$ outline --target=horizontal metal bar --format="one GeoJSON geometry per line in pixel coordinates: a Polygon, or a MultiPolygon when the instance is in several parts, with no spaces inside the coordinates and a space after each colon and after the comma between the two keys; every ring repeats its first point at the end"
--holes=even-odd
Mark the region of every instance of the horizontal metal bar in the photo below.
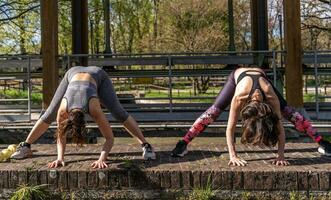
{"type": "MultiPolygon", "coordinates": [[[[27,60],[12,60],[6,59],[8,60],[0,60],[0,68],[28,68],[29,64],[29,61],[27,60]]],[[[30,59],[31,63],[31,67],[42,67],[42,59],[30,59]]]]}
{"type": "Polygon", "coordinates": [[[140,65],[164,65],[164,66],[168,65],[168,58],[166,57],[147,57],[143,58],[139,57],[134,58],[128,57],[123,57],[121,58],[89,58],[88,61],[89,65],[98,66],[121,66],[140,65]]]}
{"type": "Polygon", "coordinates": [[[0,102],[5,102],[18,101],[27,101],[30,99],[0,99],[0,102]]]}
{"type": "MultiPolygon", "coordinates": [[[[170,55],[201,55],[222,54],[239,54],[260,53],[272,53],[273,51],[277,53],[286,53],[286,51],[284,50],[275,50],[271,51],[269,50],[266,50],[262,51],[231,51],[211,52],[181,52],[161,53],[140,53],[136,54],[126,53],[106,54],[101,54],[103,53],[97,54],[68,54],[58,55],[59,58],[64,58],[70,56],[150,56],[148,55],[154,56],[161,55],[159,56],[170,55]]],[[[0,58],[29,58],[27,57],[34,58],[42,58],[42,55],[38,54],[26,54],[22,55],[18,54],[2,54],[1,56],[0,54],[0,58]]],[[[331,52],[331,50],[303,50],[304,55],[305,54],[310,53],[327,53],[331,52]]]]}
{"type": "MultiPolygon", "coordinates": [[[[174,65],[181,64],[179,65],[202,64],[254,64],[254,54],[257,53],[261,54],[262,53],[270,54],[271,55],[272,51],[249,51],[245,52],[228,52],[206,53],[197,53],[165,54],[121,54],[117,55],[115,54],[111,55],[103,54],[98,55],[96,54],[79,54],[67,55],[72,59],[85,56],[89,57],[89,65],[106,66],[117,66],[140,65],[160,65],[167,66],[169,65],[168,61],[169,57],[174,65]],[[97,58],[97,56],[110,56],[105,58],[97,58]],[[141,57],[134,57],[139,56],[141,57]]],[[[25,68],[29,66],[28,59],[18,60],[20,59],[10,59],[16,56],[9,56],[8,59],[0,59],[0,68],[25,68]]],[[[317,59],[318,63],[331,63],[331,58],[330,54],[317,54],[317,59]]],[[[303,63],[315,63],[315,58],[313,54],[303,54],[303,63]]],[[[42,58],[31,58],[31,67],[42,67],[42,58]]],[[[67,58],[64,55],[63,59],[67,58]]]]}
{"type": "Polygon", "coordinates": [[[319,53],[327,53],[331,52],[331,50],[304,50],[303,53],[316,53],[314,52],[319,53]]]}
{"type": "Polygon", "coordinates": [[[308,54],[307,56],[307,54],[303,56],[303,63],[308,64],[312,64],[316,62],[319,63],[331,63],[331,54],[317,54],[316,57],[316,59],[314,54],[308,54]]]}
{"type": "MultiPolygon", "coordinates": [[[[98,56],[107,56],[111,57],[126,56],[171,56],[190,55],[211,55],[238,54],[243,54],[262,53],[270,53],[270,54],[274,51],[264,50],[260,50],[258,51],[232,51],[212,52],[181,52],[161,53],[149,53],[131,54],[127,53],[119,54],[77,54],[63,55],[63,57],[69,56],[72,57],[85,57],[89,56],[93,57],[98,56]]],[[[275,52],[278,53],[284,53],[285,51],[276,50],[275,52]]]]}
{"type": "MultiPolygon", "coordinates": [[[[156,123],[154,124],[139,124],[139,127],[142,128],[189,128],[193,125],[191,124],[174,124],[160,123],[156,123]]],[[[1,129],[30,129],[34,126],[32,125],[14,125],[12,126],[8,125],[10,126],[0,126],[1,129]]],[[[331,125],[329,124],[324,124],[312,123],[313,127],[318,128],[331,128],[331,125]]],[[[227,126],[227,124],[225,123],[223,124],[212,124],[207,127],[209,128],[226,128],[227,126]]],[[[95,124],[89,124],[91,125],[87,125],[86,128],[95,129],[96,129],[99,127],[95,124]]],[[[114,128],[123,128],[125,127],[121,124],[112,124],[111,127],[114,128]]],[[[291,124],[284,123],[286,124],[282,125],[286,128],[293,128],[295,127],[291,124]]],[[[52,125],[48,128],[55,129],[58,127],[56,125],[52,125]]],[[[241,128],[241,124],[237,124],[236,127],[237,128],[241,128]]]]}

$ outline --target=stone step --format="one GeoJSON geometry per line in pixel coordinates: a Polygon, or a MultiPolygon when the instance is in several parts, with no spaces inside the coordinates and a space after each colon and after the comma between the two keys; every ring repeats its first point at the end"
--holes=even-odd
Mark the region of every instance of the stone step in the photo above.
{"type": "Polygon", "coordinates": [[[139,144],[131,139],[120,138],[114,146],[108,159],[109,167],[105,169],[92,169],[90,166],[93,161],[97,160],[102,147],[100,144],[91,144],[80,147],[71,144],[67,145],[65,158],[67,166],[54,169],[47,169],[47,163],[56,159],[56,144],[33,145],[34,156],[29,159],[0,163],[0,191],[14,191],[18,185],[25,184],[33,185],[48,184],[49,189],[54,192],[69,191],[76,191],[82,193],[87,190],[102,195],[107,193],[114,194],[119,191],[126,193],[134,192],[147,199],[148,195],[153,199],[158,199],[160,194],[175,195],[177,191],[190,191],[195,188],[204,188],[209,185],[213,190],[217,190],[220,194],[244,192],[275,193],[281,193],[288,196],[293,191],[298,191],[306,194],[316,192],[327,196],[331,188],[330,180],[331,170],[331,158],[321,156],[317,151],[317,145],[310,143],[287,143],[285,155],[291,166],[276,166],[271,164],[277,153],[277,148],[263,148],[241,145],[237,145],[236,148],[239,156],[247,161],[248,165],[244,167],[228,166],[228,154],[224,139],[216,138],[199,138],[189,145],[189,153],[183,158],[174,158],[169,156],[178,138],[155,138],[149,139],[154,146],[157,153],[157,159],[153,161],[142,161],[141,156],[141,149],[139,144]]]}

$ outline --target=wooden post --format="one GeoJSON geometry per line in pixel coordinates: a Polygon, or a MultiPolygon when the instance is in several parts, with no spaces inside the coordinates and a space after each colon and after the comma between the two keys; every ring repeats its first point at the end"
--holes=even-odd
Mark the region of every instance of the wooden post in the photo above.
{"type": "MultiPolygon", "coordinates": [[[[72,0],[72,53],[75,54],[88,54],[88,9],[87,0],[72,0]]],[[[87,57],[80,57],[79,62],[78,64],[82,66],[88,66],[87,57]]]]}
{"type": "MultiPolygon", "coordinates": [[[[268,50],[268,24],[267,26],[268,19],[267,0],[251,0],[251,21],[252,43],[252,50],[268,50]]],[[[269,66],[266,59],[263,58],[265,58],[264,54],[256,54],[255,57],[256,61],[254,62],[265,68],[269,66]]]]}
{"type": "Polygon", "coordinates": [[[231,51],[235,51],[234,32],[234,24],[233,20],[234,22],[233,9],[233,0],[228,0],[228,18],[229,34],[229,45],[228,50],[231,51]]]}
{"type": "Polygon", "coordinates": [[[43,108],[46,109],[49,105],[55,92],[58,85],[59,73],[57,60],[58,52],[58,0],[40,0],[41,6],[41,44],[42,60],[43,94],[43,108]]]}
{"type": "Polygon", "coordinates": [[[286,53],[285,60],[285,70],[286,92],[286,98],[289,105],[297,107],[303,107],[303,89],[302,58],[301,35],[300,8],[300,0],[284,0],[284,14],[285,46],[286,53]]]}
{"type": "Polygon", "coordinates": [[[110,27],[110,12],[109,10],[110,4],[109,0],[103,0],[104,13],[105,27],[104,25],[105,31],[104,30],[105,38],[105,49],[104,53],[111,54],[112,52],[111,47],[110,43],[111,45],[110,36],[111,38],[110,27]]]}

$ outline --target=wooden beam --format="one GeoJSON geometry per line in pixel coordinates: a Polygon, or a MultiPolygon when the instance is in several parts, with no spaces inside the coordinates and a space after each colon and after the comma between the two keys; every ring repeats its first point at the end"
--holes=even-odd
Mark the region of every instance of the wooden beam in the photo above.
{"type": "Polygon", "coordinates": [[[268,19],[267,4],[267,0],[251,0],[251,20],[252,40],[252,49],[255,50],[268,50],[268,27],[267,23],[268,19]]]}
{"type": "Polygon", "coordinates": [[[42,78],[43,76],[43,108],[47,108],[49,105],[55,92],[58,85],[59,72],[57,59],[58,53],[58,0],[40,0],[41,6],[41,45],[43,73],[42,78]]]}
{"type": "Polygon", "coordinates": [[[290,106],[303,107],[303,81],[302,76],[302,57],[301,34],[300,9],[300,0],[284,0],[284,16],[285,46],[286,53],[285,60],[285,66],[286,98],[290,106]]]}
{"type": "MultiPolygon", "coordinates": [[[[267,25],[268,19],[267,0],[251,0],[251,5],[250,3],[251,9],[251,22],[252,44],[252,50],[268,50],[269,46],[268,45],[268,23],[267,25]]],[[[268,64],[264,54],[258,54],[256,55],[255,56],[255,63],[264,68],[268,68],[268,64]]]]}
{"type": "MultiPolygon", "coordinates": [[[[72,53],[75,54],[88,54],[88,9],[87,0],[72,0],[72,53]]],[[[87,58],[85,57],[80,57],[78,65],[85,66],[87,66],[87,58]]]]}
{"type": "Polygon", "coordinates": [[[234,37],[235,33],[234,28],[234,24],[233,7],[233,0],[228,0],[228,18],[229,34],[229,45],[228,50],[231,51],[235,51],[235,41],[234,37]]]}
{"type": "Polygon", "coordinates": [[[105,49],[104,53],[111,54],[112,52],[111,47],[111,43],[110,38],[111,40],[110,23],[110,4],[109,0],[103,0],[104,13],[105,27],[104,25],[105,31],[104,29],[105,39],[105,49]]]}

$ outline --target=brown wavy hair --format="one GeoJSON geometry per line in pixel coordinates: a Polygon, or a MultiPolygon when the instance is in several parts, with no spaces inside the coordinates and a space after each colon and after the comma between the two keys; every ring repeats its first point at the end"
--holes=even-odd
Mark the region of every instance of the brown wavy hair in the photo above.
{"type": "Polygon", "coordinates": [[[273,146],[277,145],[279,132],[277,125],[279,119],[272,109],[268,104],[261,102],[253,101],[249,101],[244,107],[241,111],[242,123],[243,121],[242,127],[243,133],[240,141],[244,144],[249,144],[261,146],[273,146]]]}
{"type": "Polygon", "coordinates": [[[66,137],[71,138],[71,142],[82,145],[84,142],[84,135],[86,135],[86,123],[84,117],[84,113],[79,109],[72,109],[68,114],[68,119],[65,120],[59,123],[57,131],[56,134],[56,139],[58,139],[62,140],[63,137],[66,137]]]}

